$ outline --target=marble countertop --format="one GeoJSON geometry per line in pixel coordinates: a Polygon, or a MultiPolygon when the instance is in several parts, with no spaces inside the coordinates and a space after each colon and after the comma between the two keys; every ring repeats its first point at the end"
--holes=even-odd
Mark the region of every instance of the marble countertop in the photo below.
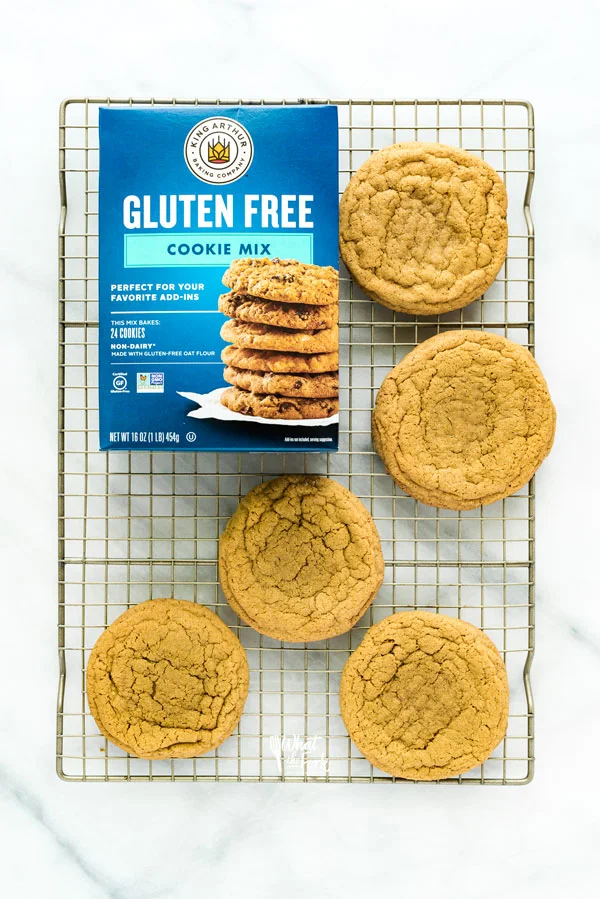
{"type": "Polygon", "coordinates": [[[574,0],[562,6],[507,0],[500,5],[431,1],[423,6],[373,0],[359,7],[328,0],[252,0],[78,3],[66,0],[56,7],[37,1],[10,5],[3,13],[0,61],[3,109],[0,277],[3,297],[2,360],[8,383],[3,393],[1,549],[5,577],[0,662],[3,700],[0,721],[0,880],[4,896],[85,899],[220,896],[364,896],[391,890],[406,895],[521,898],[581,895],[597,873],[598,795],[594,756],[599,744],[600,619],[597,609],[598,404],[594,376],[597,357],[598,307],[595,272],[600,241],[596,175],[600,125],[597,110],[597,40],[600,12],[593,0],[574,0]],[[532,204],[537,236],[537,355],[558,407],[558,439],[537,480],[537,649],[532,672],[536,704],[536,777],[528,787],[499,787],[223,784],[72,784],[60,782],[54,773],[56,680],[56,345],[57,113],[61,98],[83,96],[401,97],[526,98],[536,109],[537,173],[532,204]]]}

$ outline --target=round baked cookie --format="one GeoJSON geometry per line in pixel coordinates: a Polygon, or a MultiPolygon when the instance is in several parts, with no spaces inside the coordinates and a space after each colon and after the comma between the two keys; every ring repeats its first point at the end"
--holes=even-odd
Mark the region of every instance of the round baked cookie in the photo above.
{"type": "Polygon", "coordinates": [[[147,759],[186,758],[198,756],[212,750],[233,733],[241,716],[248,691],[249,671],[244,650],[234,633],[209,609],[191,602],[173,599],[155,599],[133,606],[108,626],[95,643],[87,666],[86,687],[90,709],[99,729],[113,744],[135,756],[147,759]]]}
{"type": "Polygon", "coordinates": [[[222,338],[238,347],[255,349],[285,351],[310,354],[336,351],[338,346],[338,325],[328,329],[313,331],[297,331],[258,324],[251,324],[232,320],[228,320],[223,325],[220,333],[222,338]]]}
{"type": "Polygon", "coordinates": [[[483,160],[463,150],[436,143],[411,142],[396,144],[373,153],[351,178],[340,202],[340,253],[352,277],[369,296],[394,310],[417,315],[432,315],[460,308],[481,296],[494,281],[506,257],[508,236],[506,188],[497,172],[483,160]]]}
{"type": "Polygon", "coordinates": [[[244,295],[230,293],[221,295],[218,302],[219,311],[228,316],[243,322],[263,324],[297,330],[320,330],[333,327],[338,321],[338,304],[333,304],[326,306],[314,306],[299,303],[293,304],[262,300],[244,295]]]}
{"type": "Polygon", "coordinates": [[[326,397],[337,397],[339,392],[339,377],[337,373],[328,373],[304,375],[296,374],[279,374],[272,372],[254,372],[227,366],[224,371],[223,376],[226,381],[236,387],[257,394],[273,394],[289,397],[300,397],[312,399],[326,397]]]}
{"type": "Polygon", "coordinates": [[[309,354],[286,352],[253,350],[249,348],[241,348],[234,346],[228,346],[222,349],[221,358],[226,365],[257,372],[295,373],[302,374],[336,372],[339,366],[339,356],[337,352],[309,354]]]}
{"type": "Polygon", "coordinates": [[[375,448],[392,478],[407,493],[426,504],[454,510],[471,509],[494,502],[515,492],[527,484],[552,447],[555,428],[555,412],[545,380],[535,360],[526,348],[495,334],[473,330],[444,332],[423,342],[407,355],[386,377],[378,393],[372,419],[372,431],[375,448]]]}
{"type": "Polygon", "coordinates": [[[334,268],[302,263],[295,260],[282,260],[277,258],[235,259],[223,276],[223,283],[235,293],[247,294],[260,298],[288,303],[298,303],[314,305],[330,305],[338,302],[338,273],[334,268]]]}
{"type": "Polygon", "coordinates": [[[483,763],[505,735],[508,717],[509,690],[505,667],[496,646],[484,633],[472,624],[440,614],[417,611],[392,615],[370,628],[362,642],[346,662],[341,678],[340,703],[342,718],[354,743],[371,764],[389,774],[402,778],[426,781],[455,777],[483,763]]]}
{"type": "Polygon", "coordinates": [[[359,499],[335,481],[318,476],[284,476],[259,485],[246,495],[229,521],[219,544],[219,574],[225,596],[236,613],[256,630],[275,639],[292,642],[310,642],[336,636],[349,630],[368,608],[382,583],[384,564],[379,537],[373,520],[359,499]]]}
{"type": "Polygon", "coordinates": [[[294,420],[325,419],[339,412],[339,400],[334,397],[316,399],[308,398],[256,394],[236,387],[229,387],[221,394],[220,401],[227,408],[235,412],[251,416],[271,419],[294,420]]]}

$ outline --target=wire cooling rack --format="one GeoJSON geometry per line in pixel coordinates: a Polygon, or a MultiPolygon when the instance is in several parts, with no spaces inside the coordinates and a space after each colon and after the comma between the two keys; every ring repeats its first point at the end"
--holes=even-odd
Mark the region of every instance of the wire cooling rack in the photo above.
{"type": "Polygon", "coordinates": [[[57,718],[57,770],[62,779],[98,781],[146,780],[331,781],[402,783],[372,767],[351,743],[340,718],[338,698],[341,668],[370,625],[395,611],[422,608],[463,618],[484,629],[500,649],[508,669],[511,703],[507,736],[485,765],[447,783],[526,784],[533,776],[533,705],[529,677],[534,645],[534,483],[512,497],[477,510],[458,512],[433,509],[415,501],[393,485],[372,447],[369,415],[384,374],[418,343],[444,329],[487,329],[533,349],[534,239],[529,205],[534,175],[533,108],[522,101],[327,101],[339,106],[340,190],[372,151],[395,142],[418,139],[460,146],[486,159],[503,177],[509,194],[509,255],[495,282],[482,299],[459,311],[422,319],[394,313],[367,298],[341,270],[341,434],[338,454],[99,453],[98,449],[97,343],[98,301],[98,108],[108,103],[214,105],[220,101],[122,100],[74,99],[61,104],[59,162],[62,205],[59,244],[59,648],[60,676],[57,718]],[[266,478],[293,472],[329,475],[358,495],[376,520],[386,561],[384,584],[371,608],[347,635],[310,645],[283,644],[255,633],[233,614],[220,590],[216,560],[218,537],[243,494],[266,478]],[[85,668],[90,650],[103,629],[132,603],[168,596],[197,601],[214,610],[241,637],[251,669],[250,694],[237,732],[214,752],[193,760],[145,761],[128,756],[100,736],[85,701],[85,668]]]}

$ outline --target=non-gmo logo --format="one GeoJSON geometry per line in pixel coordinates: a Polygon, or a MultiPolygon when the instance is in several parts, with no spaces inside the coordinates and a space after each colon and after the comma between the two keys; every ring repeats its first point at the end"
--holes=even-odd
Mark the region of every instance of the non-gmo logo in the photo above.
{"type": "Polygon", "coordinates": [[[164,372],[138,372],[136,378],[136,389],[137,393],[164,393],[164,372]]]}
{"type": "Polygon", "coordinates": [[[197,123],[187,136],[184,148],[185,160],[191,172],[202,181],[209,183],[226,184],[235,181],[244,175],[252,162],[254,149],[252,140],[248,131],[236,120],[224,117],[212,117],[197,123]]]}

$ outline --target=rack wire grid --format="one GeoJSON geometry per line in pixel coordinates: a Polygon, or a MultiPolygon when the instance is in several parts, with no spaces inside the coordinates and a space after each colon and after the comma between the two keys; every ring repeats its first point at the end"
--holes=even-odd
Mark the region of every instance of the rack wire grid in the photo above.
{"type": "Polygon", "coordinates": [[[373,150],[401,141],[437,141],[462,147],[484,158],[503,176],[509,196],[509,240],[507,261],[484,297],[459,311],[422,319],[394,313],[366,297],[342,269],[340,299],[340,448],[338,454],[99,453],[98,448],[97,342],[98,326],[98,108],[104,104],[151,105],[282,105],[288,101],[140,100],[70,99],[61,105],[59,159],[62,209],[59,242],[59,687],[57,717],[57,772],[63,779],[81,781],[303,781],[405,783],[373,768],[351,743],[340,716],[338,694],[342,666],[369,626],[396,611],[420,608],[460,617],[484,629],[500,650],[507,666],[511,695],[507,737],[482,767],[442,783],[525,784],[533,777],[534,718],[529,676],[534,646],[534,482],[511,497],[474,511],[455,512],[423,506],[395,486],[372,447],[369,418],[381,379],[416,344],[440,331],[457,328],[490,330],[534,349],[534,230],[529,206],[534,176],[533,109],[527,102],[496,100],[297,100],[289,104],[326,102],[339,106],[340,191],[373,150]],[[371,608],[348,634],[309,645],[284,644],[258,634],[236,618],[220,591],[217,566],[218,537],[243,494],[264,479],[292,472],[328,475],[355,492],[372,514],[380,534],[386,563],[384,584],[371,608]],[[128,756],[100,735],[86,703],[85,668],[91,647],[104,628],[132,603],[168,596],[197,601],[214,610],[242,640],[251,669],[250,692],[237,732],[212,753],[190,760],[147,761],[128,756]]]}

